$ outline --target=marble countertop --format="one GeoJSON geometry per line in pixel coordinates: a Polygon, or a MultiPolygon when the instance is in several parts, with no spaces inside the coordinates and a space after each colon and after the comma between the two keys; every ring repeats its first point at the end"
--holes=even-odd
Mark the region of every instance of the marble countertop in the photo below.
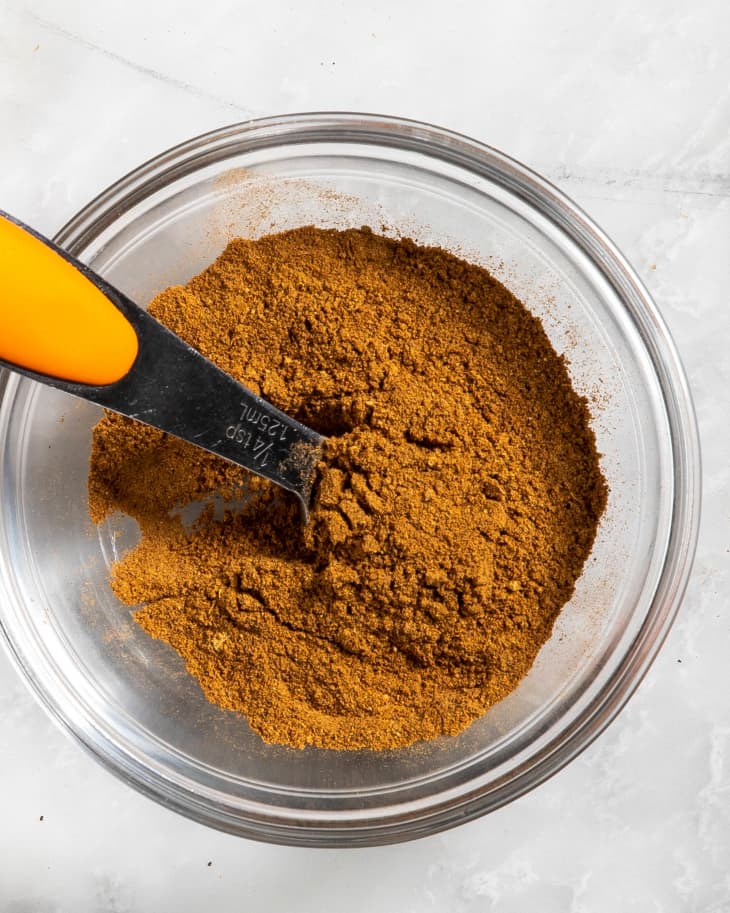
{"type": "Polygon", "coordinates": [[[549,177],[586,209],[618,243],[648,285],[674,333],[694,391],[704,450],[704,514],[694,574],[677,623],[653,668],[625,711],[584,754],[539,789],[488,817],[435,837],[399,846],[355,851],[286,849],[243,841],[194,824],[141,797],[100,768],[49,721],[0,652],[0,912],[9,913],[188,911],[304,911],[480,913],[626,912],[727,913],[730,909],[730,389],[730,255],[730,11],[725,0],[589,3],[579,0],[508,2],[393,0],[356,4],[338,0],[269,0],[265,3],[176,0],[95,5],[64,0],[0,0],[0,206],[50,234],[108,183],[162,149],[205,130],[251,116],[317,109],[367,110],[409,116],[459,130],[501,148],[549,177]]]}

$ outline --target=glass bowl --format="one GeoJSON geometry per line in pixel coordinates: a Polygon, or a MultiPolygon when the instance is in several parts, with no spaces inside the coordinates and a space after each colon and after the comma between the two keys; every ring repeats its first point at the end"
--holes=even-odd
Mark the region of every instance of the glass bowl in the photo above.
{"type": "Polygon", "coordinates": [[[382,753],[290,749],[264,744],[238,715],[210,706],[174,651],[143,633],[108,588],[110,563],[136,536],[132,522],[115,517],[97,530],[88,518],[86,484],[91,432],[100,410],[7,372],[0,383],[0,625],[12,659],[52,716],[110,770],[149,796],[198,821],[248,837],[289,844],[339,846],[387,843],[430,834],[491,811],[544,781],[585,748],[621,709],[653,660],[674,618],[687,581],[697,535],[700,474],[696,425],[684,373],[663,321],[639,279],[607,237],[558,189],[502,153],[462,136],[416,122],[352,114],[316,114],[251,121],[207,134],[164,153],[110,187],[72,219],[55,240],[141,303],[169,284],[184,282],[214,259],[232,235],[255,235],[305,224],[342,228],[362,225],[442,246],[487,266],[540,317],[557,351],[565,354],[575,388],[589,398],[610,496],[593,552],[554,633],[520,687],[461,735],[382,753]]]}

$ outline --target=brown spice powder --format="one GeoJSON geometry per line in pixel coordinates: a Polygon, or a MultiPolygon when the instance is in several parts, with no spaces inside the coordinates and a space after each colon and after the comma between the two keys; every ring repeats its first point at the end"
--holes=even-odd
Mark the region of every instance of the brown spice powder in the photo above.
{"type": "Polygon", "coordinates": [[[171,287],[152,301],[150,312],[238,380],[329,437],[309,526],[302,526],[297,504],[262,480],[246,477],[249,501],[217,518],[211,495],[234,498],[247,473],[231,464],[137,423],[109,413],[95,429],[89,486],[91,516],[97,523],[117,509],[138,519],[142,542],[113,568],[113,589],[148,633],[169,643],[182,655],[210,701],[243,714],[266,742],[337,749],[386,749],[460,731],[513,690],[530,668],[588,557],[607,496],[585,401],[572,390],[565,364],[552,348],[539,321],[488,272],[442,250],[379,237],[368,229],[339,231],[308,227],[254,240],[234,240],[214,265],[183,287],[171,287]],[[178,508],[196,499],[210,502],[190,529],[183,525],[178,508]]]}

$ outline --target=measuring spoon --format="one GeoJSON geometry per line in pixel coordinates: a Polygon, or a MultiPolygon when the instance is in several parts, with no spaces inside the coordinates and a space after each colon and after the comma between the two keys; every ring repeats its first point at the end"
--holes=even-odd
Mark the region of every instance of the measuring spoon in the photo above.
{"type": "Polygon", "coordinates": [[[171,434],[241,466],[295,494],[300,501],[305,522],[308,518],[316,464],[320,460],[325,438],[279,410],[225,373],[81,262],[32,229],[0,210],[0,365],[171,434]]]}

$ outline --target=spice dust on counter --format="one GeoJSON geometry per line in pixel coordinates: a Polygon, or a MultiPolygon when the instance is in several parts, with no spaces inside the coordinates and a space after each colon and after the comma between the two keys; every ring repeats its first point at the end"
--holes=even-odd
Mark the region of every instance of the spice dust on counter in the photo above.
{"type": "Polygon", "coordinates": [[[303,526],[296,500],[232,464],[129,419],[108,413],[95,428],[89,481],[90,513],[96,523],[118,510],[139,521],[141,541],[113,567],[112,588],[147,633],[178,650],[210,702],[241,713],[266,742],[337,749],[389,749],[460,732],[513,690],[533,664],[588,557],[607,496],[586,401],[573,391],[564,360],[554,352],[539,321],[487,271],[439,248],[379,236],[367,228],[343,231],[306,227],[253,240],[234,239],[216,262],[185,286],[170,287],[152,301],[149,311],[234,378],[328,437],[309,524],[303,526]],[[244,486],[248,497],[237,510],[216,511],[212,496],[234,499],[244,486]],[[206,505],[192,526],[182,521],[180,507],[201,500],[206,505]]]}

